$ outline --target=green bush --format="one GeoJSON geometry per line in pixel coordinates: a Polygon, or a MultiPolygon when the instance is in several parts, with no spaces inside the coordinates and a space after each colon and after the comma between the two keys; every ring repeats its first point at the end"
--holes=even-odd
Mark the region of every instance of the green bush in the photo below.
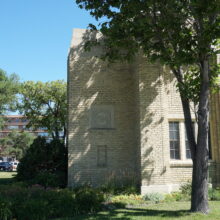
{"type": "Polygon", "coordinates": [[[30,180],[30,183],[33,184],[38,184],[46,188],[51,187],[63,186],[62,185],[62,179],[66,177],[61,178],[61,175],[58,175],[54,173],[52,173],[49,171],[41,171],[33,178],[35,179],[30,180]]]}
{"type": "Polygon", "coordinates": [[[220,201],[220,190],[216,189],[210,188],[208,192],[209,200],[220,201]]]}
{"type": "Polygon", "coordinates": [[[108,184],[106,185],[105,185],[101,187],[100,188],[101,191],[103,191],[103,193],[107,193],[113,195],[126,195],[137,194],[138,192],[138,187],[134,185],[117,186],[117,185],[112,184],[108,184]]]}
{"type": "Polygon", "coordinates": [[[49,205],[47,201],[42,199],[28,199],[30,200],[25,200],[22,204],[19,209],[16,209],[16,214],[17,214],[16,218],[19,220],[47,220],[49,217],[49,205]]]}
{"type": "Polygon", "coordinates": [[[11,203],[11,202],[4,198],[0,197],[0,220],[10,220],[12,218],[11,203]]]}
{"type": "Polygon", "coordinates": [[[147,193],[147,194],[143,196],[143,199],[146,201],[150,201],[156,203],[158,203],[164,200],[165,198],[163,194],[155,192],[156,193],[147,193]]]}
{"type": "Polygon", "coordinates": [[[64,144],[59,140],[54,140],[49,143],[47,143],[46,139],[42,137],[37,137],[33,143],[27,151],[24,157],[22,158],[18,167],[17,176],[17,180],[21,181],[25,181],[31,184],[40,184],[46,187],[66,187],[67,159],[67,150],[64,144]]]}
{"type": "Polygon", "coordinates": [[[185,183],[180,186],[180,192],[184,195],[191,197],[192,187],[192,185],[190,181],[189,181],[185,183]]]}
{"type": "Polygon", "coordinates": [[[107,202],[114,205],[118,208],[122,208],[126,206],[127,205],[141,205],[146,203],[142,198],[142,196],[140,195],[135,194],[132,194],[128,195],[120,195],[112,196],[109,198],[107,202]]]}
{"type": "Polygon", "coordinates": [[[182,201],[188,201],[189,199],[190,198],[180,192],[173,192],[169,194],[164,195],[166,196],[165,197],[164,201],[167,202],[182,201]]]}
{"type": "Polygon", "coordinates": [[[40,185],[34,185],[30,187],[26,187],[22,185],[16,186],[16,184],[4,186],[0,185],[0,220],[11,220],[12,217],[18,220],[43,220],[55,218],[62,218],[73,217],[78,214],[83,214],[92,213],[100,210],[104,201],[104,196],[99,190],[88,187],[79,188],[75,190],[65,189],[60,189],[48,188],[46,189],[40,185]]]}
{"type": "Polygon", "coordinates": [[[75,195],[75,197],[77,204],[77,212],[80,213],[92,213],[100,210],[102,206],[102,202],[104,202],[104,195],[99,190],[91,188],[92,187],[84,187],[78,189],[75,195]]]}

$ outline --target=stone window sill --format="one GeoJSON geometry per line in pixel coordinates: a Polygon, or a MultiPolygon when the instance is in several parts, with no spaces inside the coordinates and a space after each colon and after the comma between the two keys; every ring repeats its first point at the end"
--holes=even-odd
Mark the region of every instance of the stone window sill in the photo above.
{"type": "Polygon", "coordinates": [[[193,164],[191,160],[183,160],[185,161],[181,160],[177,161],[178,160],[172,160],[174,161],[170,161],[170,165],[171,169],[173,167],[192,167],[193,165],[193,164]]]}

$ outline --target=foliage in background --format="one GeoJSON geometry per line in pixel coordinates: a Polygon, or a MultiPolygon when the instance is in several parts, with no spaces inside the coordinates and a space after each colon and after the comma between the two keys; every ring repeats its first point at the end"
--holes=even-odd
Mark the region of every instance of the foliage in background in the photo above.
{"type": "Polygon", "coordinates": [[[25,115],[28,118],[29,122],[28,126],[34,129],[42,128],[46,128],[50,135],[55,139],[59,138],[61,132],[63,139],[65,139],[66,133],[67,108],[67,89],[66,82],[59,80],[56,81],[46,82],[47,83],[29,81],[22,83],[19,91],[20,95],[20,100],[17,106],[21,114],[25,115]]]}
{"type": "Polygon", "coordinates": [[[1,69],[0,70],[0,117],[0,128],[2,128],[4,122],[4,118],[3,116],[9,111],[15,110],[15,106],[17,98],[16,97],[19,87],[19,79],[17,75],[15,74],[7,75],[7,73],[1,69]]]}
{"type": "Polygon", "coordinates": [[[33,142],[35,138],[36,137],[32,134],[28,132],[22,132],[12,131],[6,136],[5,137],[0,139],[0,155],[5,156],[10,156],[18,160],[19,160],[23,157],[30,146],[33,142]]]}
{"type": "Polygon", "coordinates": [[[17,179],[22,181],[26,181],[32,184],[40,184],[46,187],[66,187],[67,159],[66,161],[67,155],[67,150],[62,141],[58,139],[52,141],[48,143],[44,137],[37,137],[33,143],[27,151],[24,157],[20,161],[18,168],[17,179]]]}

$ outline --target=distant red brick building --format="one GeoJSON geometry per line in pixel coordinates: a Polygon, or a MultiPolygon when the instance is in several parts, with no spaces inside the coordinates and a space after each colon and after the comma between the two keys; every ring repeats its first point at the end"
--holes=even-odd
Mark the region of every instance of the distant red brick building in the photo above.
{"type": "MultiPolygon", "coordinates": [[[[3,127],[1,131],[0,129],[0,139],[5,137],[10,133],[13,131],[22,132],[27,132],[31,133],[36,136],[43,136],[50,140],[50,137],[48,133],[46,128],[40,128],[36,130],[33,129],[28,127],[29,120],[24,116],[20,115],[8,115],[3,117],[6,119],[3,127]]],[[[12,160],[10,156],[4,156],[0,154],[0,161],[5,161],[12,160]]],[[[1,145],[0,148],[1,150],[1,145]]]]}
{"type": "Polygon", "coordinates": [[[19,115],[8,115],[3,117],[7,118],[4,126],[2,130],[0,130],[0,138],[4,137],[10,133],[10,132],[15,131],[21,132],[24,131],[29,132],[37,136],[43,136],[48,137],[48,133],[46,128],[41,128],[36,130],[32,129],[27,126],[29,122],[27,118],[25,116],[19,115]]]}

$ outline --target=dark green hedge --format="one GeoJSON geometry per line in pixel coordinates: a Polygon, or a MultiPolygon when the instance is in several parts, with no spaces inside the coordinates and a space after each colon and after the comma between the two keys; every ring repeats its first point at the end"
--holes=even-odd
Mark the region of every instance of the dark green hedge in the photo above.
{"type": "Polygon", "coordinates": [[[46,139],[42,137],[38,137],[33,143],[28,150],[23,158],[22,158],[18,167],[17,177],[16,177],[18,181],[23,181],[27,182],[31,184],[39,184],[45,187],[66,187],[67,171],[67,150],[64,144],[59,140],[54,140],[48,143],[47,143],[46,139]]]}

